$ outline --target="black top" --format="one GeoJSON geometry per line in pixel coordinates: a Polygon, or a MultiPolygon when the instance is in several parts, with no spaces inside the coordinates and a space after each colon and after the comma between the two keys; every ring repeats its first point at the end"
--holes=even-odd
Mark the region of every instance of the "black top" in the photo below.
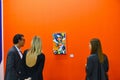
{"type": "Polygon", "coordinates": [[[42,74],[45,60],[45,56],[42,52],[41,54],[37,56],[37,60],[35,65],[32,67],[28,67],[26,64],[26,55],[28,51],[25,51],[23,55],[23,59],[22,60],[23,64],[24,78],[26,78],[31,77],[32,79],[30,80],[43,80],[43,75],[42,74]]]}
{"type": "Polygon", "coordinates": [[[104,62],[102,63],[99,62],[99,59],[97,54],[94,54],[90,55],[87,59],[86,72],[86,80],[108,80],[108,78],[107,73],[109,69],[108,59],[106,55],[104,53],[104,62]]]}

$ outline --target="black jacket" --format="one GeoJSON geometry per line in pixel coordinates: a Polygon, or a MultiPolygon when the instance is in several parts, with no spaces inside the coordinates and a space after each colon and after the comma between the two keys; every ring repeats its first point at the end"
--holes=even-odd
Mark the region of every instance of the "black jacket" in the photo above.
{"type": "Polygon", "coordinates": [[[5,79],[3,80],[22,80],[22,74],[21,76],[22,73],[21,71],[22,69],[21,65],[22,66],[21,64],[22,60],[19,55],[19,53],[15,47],[14,45],[9,51],[7,57],[6,68],[5,79]]]}
{"type": "Polygon", "coordinates": [[[106,55],[104,55],[104,62],[102,63],[99,62],[99,59],[97,54],[94,54],[90,55],[87,59],[86,72],[86,80],[108,80],[108,78],[107,73],[109,68],[108,59],[106,55]]]}

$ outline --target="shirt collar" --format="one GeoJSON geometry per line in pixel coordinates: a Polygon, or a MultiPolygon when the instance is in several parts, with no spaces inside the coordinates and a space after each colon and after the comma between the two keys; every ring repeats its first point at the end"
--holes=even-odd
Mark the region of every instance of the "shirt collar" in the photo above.
{"type": "Polygon", "coordinates": [[[20,52],[20,50],[15,44],[15,48],[18,49],[16,50],[20,52]]]}

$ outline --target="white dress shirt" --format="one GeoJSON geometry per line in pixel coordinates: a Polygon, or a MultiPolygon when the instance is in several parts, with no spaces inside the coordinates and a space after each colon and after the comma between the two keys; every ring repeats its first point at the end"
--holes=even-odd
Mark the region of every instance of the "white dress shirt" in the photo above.
{"type": "Polygon", "coordinates": [[[22,59],[23,56],[19,48],[15,45],[15,47],[17,50],[21,59],[22,59]]]}

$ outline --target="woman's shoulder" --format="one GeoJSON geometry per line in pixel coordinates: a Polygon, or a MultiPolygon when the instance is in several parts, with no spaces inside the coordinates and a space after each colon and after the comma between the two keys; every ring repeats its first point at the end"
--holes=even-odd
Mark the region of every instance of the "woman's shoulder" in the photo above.
{"type": "Polygon", "coordinates": [[[104,53],[102,54],[106,57],[108,56],[104,53]]]}
{"type": "Polygon", "coordinates": [[[105,59],[108,59],[107,55],[103,53],[105,59]]]}
{"type": "Polygon", "coordinates": [[[90,54],[92,55],[88,56],[88,58],[97,57],[97,54],[90,54]]]}
{"type": "Polygon", "coordinates": [[[26,53],[30,50],[28,49],[27,49],[23,52],[26,53]]]}
{"type": "Polygon", "coordinates": [[[45,57],[44,53],[41,53],[37,56],[45,57]]]}
{"type": "Polygon", "coordinates": [[[38,56],[38,58],[43,58],[44,60],[45,56],[43,53],[42,54],[41,52],[38,56]]]}
{"type": "Polygon", "coordinates": [[[29,49],[26,49],[23,54],[23,56],[26,56],[27,52],[28,54],[29,49]]]}
{"type": "Polygon", "coordinates": [[[97,54],[90,54],[92,55],[88,56],[88,60],[91,60],[89,61],[93,60],[97,60],[98,58],[97,54]]]}

